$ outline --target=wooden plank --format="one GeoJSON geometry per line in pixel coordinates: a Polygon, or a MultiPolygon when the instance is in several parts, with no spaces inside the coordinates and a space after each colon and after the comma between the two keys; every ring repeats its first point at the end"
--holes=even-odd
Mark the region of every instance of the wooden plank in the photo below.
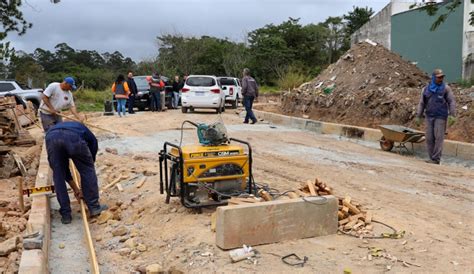
{"type": "Polygon", "coordinates": [[[343,200],[343,204],[344,202],[347,203],[351,203],[351,197],[346,195],[344,199],[343,200]]]}
{"type": "Polygon", "coordinates": [[[349,208],[345,206],[343,206],[342,211],[343,213],[347,215],[348,213],[349,215],[349,208]]]}
{"type": "Polygon", "coordinates": [[[126,179],[130,176],[129,175],[125,175],[121,174],[120,176],[110,183],[103,188],[102,190],[106,190],[112,187],[121,181],[126,179]]]}
{"type": "Polygon", "coordinates": [[[355,230],[364,225],[365,223],[364,222],[359,220],[356,225],[351,228],[354,230],[355,230]]]}
{"type": "Polygon", "coordinates": [[[295,189],[295,193],[299,195],[301,198],[301,196],[304,197],[308,197],[309,195],[309,194],[297,189],[296,191],[295,189]]]}
{"type": "Polygon", "coordinates": [[[373,214],[372,212],[368,211],[365,216],[365,222],[366,224],[370,224],[372,222],[373,214]]]}
{"type": "Polygon", "coordinates": [[[141,188],[144,184],[147,179],[147,178],[145,175],[144,178],[143,176],[137,184],[136,183],[136,188],[141,188]]]}
{"type": "Polygon", "coordinates": [[[261,197],[266,201],[272,201],[273,199],[271,195],[266,191],[262,189],[258,192],[258,193],[260,197],[261,197]]]}
{"type": "Polygon", "coordinates": [[[119,191],[122,192],[124,191],[123,186],[119,183],[117,183],[116,186],[119,191]]]}
{"type": "Polygon", "coordinates": [[[358,221],[359,220],[353,220],[351,221],[350,221],[346,224],[344,226],[344,230],[348,230],[352,229],[352,227],[356,225],[358,221]]]}
{"type": "Polygon", "coordinates": [[[340,220],[344,219],[345,215],[342,211],[338,211],[338,220],[340,220]]]}
{"type": "Polygon", "coordinates": [[[347,207],[349,210],[349,212],[352,212],[354,214],[359,214],[360,212],[360,210],[356,207],[350,203],[346,202],[346,200],[343,200],[343,205],[347,207]]]}
{"type": "Polygon", "coordinates": [[[357,214],[349,217],[349,218],[352,222],[352,220],[357,220],[364,217],[364,215],[360,213],[361,214],[357,214]]]}
{"type": "Polygon", "coordinates": [[[310,193],[312,197],[313,196],[317,196],[317,193],[315,189],[314,185],[311,181],[307,181],[307,185],[310,193]]]}
{"type": "MultiPolygon", "coordinates": [[[[91,269],[93,274],[98,274],[100,273],[99,266],[92,239],[92,237],[90,231],[88,220],[86,213],[85,203],[83,199],[80,200],[81,209],[81,213],[83,221],[85,232],[86,241],[90,256],[91,269]]],[[[72,166],[72,170],[73,180],[76,185],[79,185],[79,181],[78,177],[77,170],[72,161],[70,161],[70,165],[72,166]]]]}
{"type": "Polygon", "coordinates": [[[23,194],[23,186],[24,182],[23,177],[19,177],[18,185],[19,193],[19,203],[20,209],[22,213],[25,213],[24,199],[23,194]]]}
{"type": "Polygon", "coordinates": [[[346,219],[343,219],[338,222],[339,224],[340,225],[344,225],[350,222],[350,219],[348,218],[344,218],[346,219]]]}

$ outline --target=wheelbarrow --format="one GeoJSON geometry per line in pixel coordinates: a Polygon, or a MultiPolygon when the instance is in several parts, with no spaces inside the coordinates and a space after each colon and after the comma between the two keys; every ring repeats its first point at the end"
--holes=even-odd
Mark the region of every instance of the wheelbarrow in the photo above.
{"type": "Polygon", "coordinates": [[[398,150],[400,154],[403,148],[409,153],[410,152],[406,145],[407,143],[411,143],[411,153],[414,154],[414,148],[413,143],[420,143],[425,141],[425,133],[413,129],[398,125],[379,125],[379,129],[380,129],[383,135],[380,140],[380,146],[382,150],[387,151],[391,151],[395,146],[398,150]],[[398,145],[395,144],[398,143],[398,145]]]}

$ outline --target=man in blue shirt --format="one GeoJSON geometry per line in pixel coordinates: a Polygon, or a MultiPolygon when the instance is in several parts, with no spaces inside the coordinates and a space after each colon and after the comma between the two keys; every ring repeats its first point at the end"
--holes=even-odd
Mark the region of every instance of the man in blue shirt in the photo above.
{"type": "Polygon", "coordinates": [[[66,180],[73,189],[76,197],[83,198],[88,208],[91,217],[97,216],[108,207],[99,204],[99,195],[97,178],[94,165],[98,148],[97,140],[93,133],[85,126],[78,122],[62,122],[51,127],[46,134],[45,141],[48,155],[48,159],[50,166],[53,171],[53,180],[58,201],[60,205],[61,223],[66,224],[71,223],[72,220],[69,196],[67,191],[66,180]],[[82,195],[73,181],[69,167],[69,158],[73,161],[77,169],[80,174],[82,190],[82,195]]]}

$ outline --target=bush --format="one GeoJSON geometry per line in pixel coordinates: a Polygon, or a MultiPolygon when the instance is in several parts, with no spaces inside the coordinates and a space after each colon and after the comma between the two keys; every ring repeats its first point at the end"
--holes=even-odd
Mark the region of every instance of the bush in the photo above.
{"type": "Polygon", "coordinates": [[[309,81],[309,77],[305,75],[305,74],[298,70],[293,68],[290,68],[285,75],[278,80],[277,79],[277,84],[280,90],[290,90],[297,87],[306,82],[309,81]]]}

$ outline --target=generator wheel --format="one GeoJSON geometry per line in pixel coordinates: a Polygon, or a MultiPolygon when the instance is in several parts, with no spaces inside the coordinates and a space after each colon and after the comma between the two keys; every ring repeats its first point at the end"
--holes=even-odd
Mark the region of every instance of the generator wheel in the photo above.
{"type": "Polygon", "coordinates": [[[382,150],[387,151],[391,151],[394,146],[394,142],[389,140],[386,140],[384,136],[383,135],[380,141],[380,146],[382,150]]]}

